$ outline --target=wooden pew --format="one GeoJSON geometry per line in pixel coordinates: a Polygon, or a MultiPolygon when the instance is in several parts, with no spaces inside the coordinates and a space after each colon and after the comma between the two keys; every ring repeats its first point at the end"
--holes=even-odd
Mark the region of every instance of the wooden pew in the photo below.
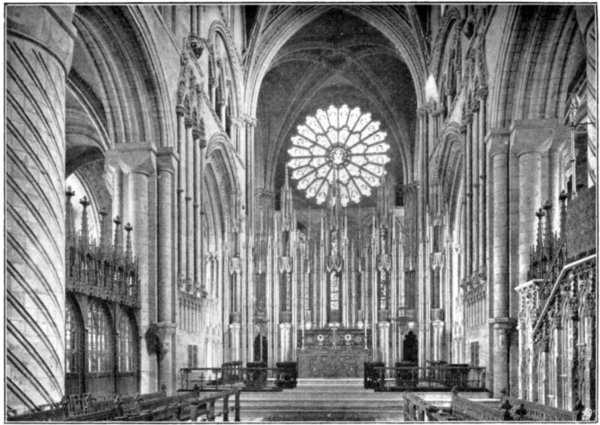
{"type": "Polygon", "coordinates": [[[206,415],[209,421],[213,421],[217,415],[215,411],[216,400],[223,399],[223,410],[217,414],[223,416],[224,421],[228,421],[230,409],[229,399],[233,396],[234,400],[235,421],[240,421],[240,389],[236,388],[201,397],[197,392],[186,392],[182,394],[166,397],[164,391],[122,398],[117,396],[114,400],[95,402],[87,395],[77,399],[87,399],[86,412],[69,415],[69,410],[66,402],[50,410],[33,412],[9,417],[8,421],[24,421],[28,422],[59,421],[63,422],[72,421],[82,422],[119,421],[157,421],[174,420],[183,421],[191,418],[195,421],[200,415],[206,415]]]}
{"type": "Polygon", "coordinates": [[[510,404],[511,408],[511,413],[514,420],[544,422],[556,422],[560,421],[573,422],[579,420],[580,412],[578,411],[569,411],[548,406],[508,396],[504,396],[504,400],[510,404]]]}
{"type": "Polygon", "coordinates": [[[484,403],[485,398],[482,401],[476,402],[460,396],[456,393],[453,393],[450,411],[451,414],[463,420],[480,421],[490,421],[490,422],[511,420],[512,419],[506,416],[506,412],[498,407],[492,407],[484,403]]]}
{"type": "Polygon", "coordinates": [[[214,421],[217,415],[215,411],[215,404],[217,400],[223,398],[223,410],[217,414],[222,416],[224,421],[229,421],[229,398],[234,395],[235,401],[234,407],[235,413],[235,421],[240,421],[240,405],[239,401],[240,389],[231,389],[214,394],[199,397],[194,393],[190,392],[183,395],[177,395],[143,403],[140,404],[138,412],[115,417],[114,420],[119,421],[171,421],[175,420],[180,421],[190,420],[194,423],[200,415],[206,415],[208,421],[214,421]]]}

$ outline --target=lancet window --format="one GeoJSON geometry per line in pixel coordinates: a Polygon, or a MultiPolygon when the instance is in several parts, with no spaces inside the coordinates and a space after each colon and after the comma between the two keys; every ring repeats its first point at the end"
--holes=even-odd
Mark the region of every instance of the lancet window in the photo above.
{"type": "Polygon", "coordinates": [[[118,331],[119,349],[118,353],[119,357],[119,372],[133,372],[134,370],[135,349],[134,345],[135,339],[135,332],[130,318],[128,314],[125,310],[122,310],[119,318],[118,331]]]}
{"type": "Polygon", "coordinates": [[[99,373],[106,372],[110,372],[111,368],[111,331],[110,320],[104,307],[99,302],[91,301],[88,307],[88,323],[89,327],[88,338],[88,372],[94,372],[99,373]]]}

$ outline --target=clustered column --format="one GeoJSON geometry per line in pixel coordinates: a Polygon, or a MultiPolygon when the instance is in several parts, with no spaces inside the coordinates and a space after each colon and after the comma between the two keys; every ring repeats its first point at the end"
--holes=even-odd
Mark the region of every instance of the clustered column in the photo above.
{"type": "Polygon", "coordinates": [[[177,112],[178,138],[178,153],[180,160],[178,168],[177,187],[177,254],[177,277],[179,286],[185,289],[186,252],[187,244],[187,224],[185,210],[185,190],[186,170],[185,163],[186,151],[185,110],[184,105],[177,105],[177,112]]]}
{"type": "Polygon", "coordinates": [[[492,208],[494,212],[492,225],[493,265],[492,269],[493,291],[493,331],[491,349],[493,353],[492,371],[493,395],[498,395],[505,389],[508,381],[508,347],[506,331],[509,313],[509,291],[508,254],[508,154],[509,146],[508,133],[492,129],[488,143],[488,154],[490,158],[492,178],[492,197],[493,201],[492,208]]]}
{"type": "MultiPolygon", "coordinates": [[[[158,275],[157,284],[158,288],[157,311],[157,323],[162,340],[168,341],[174,347],[175,320],[173,308],[174,291],[173,266],[173,188],[176,156],[172,148],[164,148],[159,152],[157,161],[158,175],[157,189],[158,195],[158,275]]],[[[172,372],[173,350],[169,350],[159,360],[159,384],[167,386],[167,393],[173,393],[175,377],[172,372]]]]}
{"type": "Polygon", "coordinates": [[[478,140],[477,144],[478,166],[478,174],[475,176],[479,178],[478,185],[479,202],[478,211],[478,218],[479,242],[478,252],[479,256],[478,261],[480,274],[486,270],[486,249],[487,221],[486,210],[487,188],[487,165],[484,141],[486,133],[486,104],[488,91],[486,87],[482,87],[479,91],[479,109],[477,114],[479,123],[478,126],[478,140]]]}

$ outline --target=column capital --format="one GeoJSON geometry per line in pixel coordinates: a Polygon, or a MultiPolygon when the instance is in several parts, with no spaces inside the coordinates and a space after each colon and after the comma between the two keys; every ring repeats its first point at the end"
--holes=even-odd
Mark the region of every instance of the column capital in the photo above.
{"type": "Polygon", "coordinates": [[[113,149],[105,153],[105,157],[108,163],[114,167],[121,169],[125,174],[134,173],[144,174],[148,176],[154,173],[156,169],[156,157],[157,151],[155,146],[150,143],[127,143],[119,145],[113,149]]]}
{"type": "Polygon", "coordinates": [[[501,318],[494,318],[490,320],[490,322],[493,326],[494,329],[503,330],[514,330],[515,327],[518,321],[514,318],[508,317],[503,317],[501,318]]]}
{"type": "Polygon", "coordinates": [[[487,85],[482,85],[479,89],[477,93],[479,99],[485,101],[488,95],[489,91],[487,85]]]}
{"type": "Polygon", "coordinates": [[[473,113],[471,108],[469,108],[463,118],[463,126],[467,126],[473,123],[473,113]]]}
{"type": "Polygon", "coordinates": [[[446,108],[444,105],[440,105],[439,107],[433,110],[432,115],[435,117],[437,117],[441,115],[446,112],[446,108]]]}
{"type": "Polygon", "coordinates": [[[152,325],[153,326],[157,329],[156,330],[157,334],[162,337],[173,335],[176,331],[177,324],[170,322],[157,322],[152,325]]]}
{"type": "Polygon", "coordinates": [[[508,129],[504,128],[494,128],[489,131],[486,138],[486,143],[488,151],[488,155],[493,157],[497,154],[504,153],[508,153],[509,146],[509,142],[510,134],[508,129]]]}
{"type": "Polygon", "coordinates": [[[158,149],[157,156],[157,168],[159,173],[166,172],[173,174],[175,171],[175,164],[178,162],[179,158],[177,154],[172,147],[164,147],[158,149]]]}
{"type": "Polygon", "coordinates": [[[241,126],[246,123],[245,119],[241,117],[232,115],[230,118],[233,125],[237,126],[241,126]]]}
{"type": "Polygon", "coordinates": [[[378,321],[377,325],[379,329],[380,328],[389,329],[391,325],[389,321],[378,321]]]}
{"type": "Polygon", "coordinates": [[[511,152],[519,156],[526,153],[541,153],[549,148],[553,137],[554,131],[557,126],[557,120],[553,119],[540,119],[538,120],[522,120],[514,121],[510,128],[510,148],[511,152]]]}
{"type": "Polygon", "coordinates": [[[247,125],[252,127],[256,127],[257,123],[257,119],[248,115],[244,114],[242,117],[242,119],[246,124],[247,125]]]}
{"type": "Polygon", "coordinates": [[[422,106],[417,108],[417,113],[419,117],[423,117],[426,116],[429,111],[429,107],[427,106],[422,106]]]}

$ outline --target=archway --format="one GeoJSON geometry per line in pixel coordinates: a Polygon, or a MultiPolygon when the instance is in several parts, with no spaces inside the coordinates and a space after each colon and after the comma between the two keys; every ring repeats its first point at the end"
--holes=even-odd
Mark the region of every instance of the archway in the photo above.
{"type": "Polygon", "coordinates": [[[418,361],[418,340],[416,336],[411,329],[405,336],[403,342],[403,361],[412,363],[416,364],[418,361]]]}

